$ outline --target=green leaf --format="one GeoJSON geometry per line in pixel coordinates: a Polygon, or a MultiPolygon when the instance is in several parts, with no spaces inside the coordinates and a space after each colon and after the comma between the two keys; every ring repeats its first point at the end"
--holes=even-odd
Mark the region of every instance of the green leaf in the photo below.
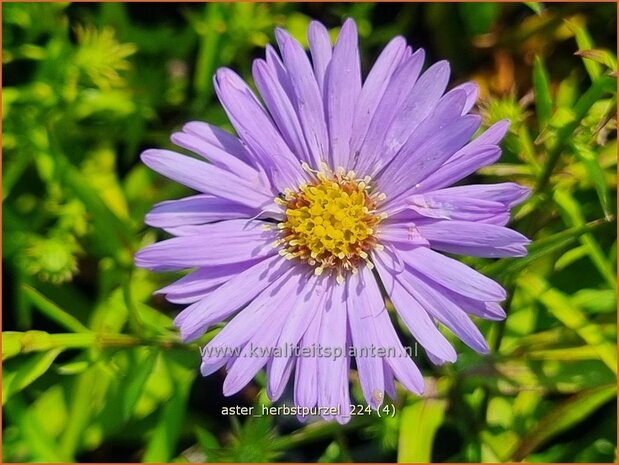
{"type": "Polygon", "coordinates": [[[193,83],[196,94],[194,100],[195,112],[202,112],[209,99],[212,92],[212,77],[217,64],[217,59],[220,52],[219,42],[222,36],[221,29],[223,21],[220,4],[216,3],[208,3],[203,5],[204,11],[204,21],[199,32],[201,36],[199,50],[197,58],[193,83]]]}
{"type": "Polygon", "coordinates": [[[443,422],[447,405],[447,401],[443,399],[421,398],[412,404],[405,406],[400,415],[400,431],[398,451],[398,462],[431,462],[435,433],[443,422]]]}
{"type": "Polygon", "coordinates": [[[579,260],[584,257],[588,255],[588,248],[584,246],[580,246],[574,248],[567,251],[556,260],[554,268],[555,270],[560,271],[564,269],[573,263],[579,260]]]}
{"type": "Polygon", "coordinates": [[[617,370],[617,356],[616,349],[613,344],[605,339],[597,324],[589,321],[584,313],[567,297],[559,291],[553,288],[541,277],[533,273],[521,274],[518,282],[520,287],[532,297],[542,302],[551,313],[567,327],[573,330],[587,343],[595,348],[600,359],[616,374],[617,370]]]}
{"type": "Polygon", "coordinates": [[[551,439],[561,433],[574,427],[584,420],[599,408],[616,396],[616,385],[607,385],[584,391],[573,396],[560,404],[543,417],[527,435],[523,437],[515,451],[511,454],[512,460],[518,462],[524,460],[529,455],[551,439]]]}
{"type": "Polygon", "coordinates": [[[492,27],[500,11],[500,4],[493,2],[482,2],[476,3],[464,2],[457,5],[464,22],[468,34],[472,36],[488,33],[492,27]]]}
{"type": "Polygon", "coordinates": [[[3,405],[15,394],[21,391],[39,378],[48,370],[55,359],[63,350],[58,348],[46,352],[32,355],[28,357],[17,366],[14,370],[3,364],[2,397],[2,403],[3,405]]]}
{"type": "MultiPolygon", "coordinates": [[[[588,248],[588,254],[591,260],[605,280],[610,288],[616,288],[616,278],[613,267],[607,260],[603,251],[593,235],[589,233],[585,233],[579,237],[580,242],[588,248]]],[[[553,200],[557,203],[568,225],[577,227],[585,225],[585,220],[579,204],[572,196],[571,194],[564,190],[555,190],[553,196],[553,200]]]]}
{"type": "Polygon", "coordinates": [[[536,56],[535,59],[533,71],[533,81],[537,114],[540,130],[545,128],[549,121],[552,115],[552,108],[553,104],[551,94],[548,74],[544,62],[540,56],[536,56]]]}
{"type": "Polygon", "coordinates": [[[77,333],[90,331],[86,326],[85,326],[76,318],[64,310],[31,286],[24,284],[22,286],[22,290],[31,303],[47,317],[69,330],[77,333]]]}
{"type": "Polygon", "coordinates": [[[600,164],[598,157],[595,151],[583,143],[575,142],[572,145],[574,151],[577,156],[584,165],[588,175],[588,179],[593,185],[599,198],[600,204],[607,219],[610,220],[612,217],[612,212],[610,211],[608,197],[608,188],[606,183],[604,171],[600,164]]]}
{"type": "Polygon", "coordinates": [[[578,56],[591,60],[600,64],[608,68],[613,71],[617,71],[617,60],[614,54],[613,55],[610,51],[598,49],[591,49],[587,50],[580,50],[575,53],[578,56]]]}
{"type": "Polygon", "coordinates": [[[164,360],[170,373],[170,378],[174,383],[172,394],[170,398],[163,406],[153,432],[146,446],[142,461],[147,463],[156,462],[170,462],[176,455],[176,449],[185,417],[187,403],[192,380],[195,374],[187,369],[178,365],[177,362],[170,358],[170,354],[165,354],[168,356],[164,360]]]}
{"type": "MultiPolygon", "coordinates": [[[[584,25],[577,24],[571,21],[566,21],[569,28],[574,32],[576,41],[579,51],[588,50],[594,48],[594,44],[592,39],[584,25]]],[[[583,58],[583,63],[592,81],[596,80],[602,73],[601,66],[597,62],[583,58]]]]}
{"type": "MultiPolygon", "coordinates": [[[[20,395],[12,398],[10,402],[3,406],[3,412],[12,423],[18,426],[20,436],[27,445],[30,458],[33,462],[54,462],[59,463],[72,461],[70,457],[65,455],[59,448],[57,443],[53,437],[46,433],[46,429],[41,425],[36,416],[20,395]]],[[[3,386],[7,379],[3,378],[3,386]]]]}
{"type": "Polygon", "coordinates": [[[123,380],[125,388],[123,389],[122,408],[123,419],[126,420],[130,417],[139,398],[143,393],[143,389],[145,384],[152,372],[156,360],[159,353],[157,350],[152,350],[147,356],[145,360],[141,361],[137,367],[133,364],[127,378],[123,380]]]}
{"type": "Polygon", "coordinates": [[[523,3],[527,6],[538,15],[541,15],[543,11],[543,3],[537,2],[525,2],[523,3]]]}

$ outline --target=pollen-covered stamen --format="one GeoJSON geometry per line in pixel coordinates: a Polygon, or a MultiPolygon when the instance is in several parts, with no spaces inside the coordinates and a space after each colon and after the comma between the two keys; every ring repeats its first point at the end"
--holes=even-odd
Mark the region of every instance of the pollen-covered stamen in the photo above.
{"type": "Polygon", "coordinates": [[[281,235],[273,246],[282,247],[279,254],[288,259],[300,259],[315,267],[315,274],[319,275],[328,272],[333,273],[338,283],[344,282],[344,273],[350,271],[354,272],[359,265],[364,264],[371,267],[369,259],[369,251],[378,245],[375,238],[376,226],[387,216],[376,212],[378,203],[385,199],[385,195],[377,192],[372,192],[370,176],[359,180],[353,170],[346,172],[342,167],[332,172],[325,164],[321,165],[320,170],[312,170],[306,163],[302,167],[313,177],[309,183],[300,185],[297,191],[287,189],[276,199],[276,203],[285,209],[285,220],[277,225],[281,235]]]}

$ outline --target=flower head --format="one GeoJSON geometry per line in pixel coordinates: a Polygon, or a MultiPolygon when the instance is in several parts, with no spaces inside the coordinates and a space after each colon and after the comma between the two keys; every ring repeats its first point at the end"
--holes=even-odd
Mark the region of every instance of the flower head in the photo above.
{"type": "Polygon", "coordinates": [[[362,80],[355,22],[346,20],[334,47],[324,26],[314,21],[309,27],[310,60],[298,42],[282,29],[276,31],[279,53],[268,45],[265,58],[254,60],[253,75],[261,100],[233,70],[219,69],[214,79],[216,92],[239,137],[203,122],[190,122],[171,141],[207,159],[210,163],[166,150],[148,150],[141,155],[145,164],[166,176],[196,190],[201,194],[156,205],[145,221],[176,236],[142,249],[136,256],[136,264],[156,271],[195,268],[189,275],[160,290],[171,302],[188,305],[175,320],[185,341],[196,339],[214,324],[232,318],[204,349],[201,369],[204,376],[226,366],[225,395],[238,392],[266,365],[269,398],[278,399],[294,371],[294,400],[298,407],[332,408],[336,411],[317,410],[323,417],[345,422],[349,419],[349,367],[354,357],[364,395],[371,407],[380,407],[386,393],[395,397],[394,380],[399,380],[410,392],[423,393],[423,376],[403,347],[390,319],[381,286],[411,333],[435,364],[456,361],[456,351],[436,326],[442,324],[477,352],[488,352],[487,344],[469,316],[498,320],[506,316],[498,303],[507,297],[500,285],[442,252],[484,257],[525,256],[528,239],[507,227],[510,209],[528,196],[527,189],[512,183],[448,187],[500,157],[499,144],[509,125],[502,120],[471,141],[482,120],[469,112],[477,97],[477,86],[468,82],[445,93],[449,76],[448,62],[438,62],[421,73],[425,52],[412,50],[400,36],[393,39],[382,52],[366,78],[362,80]]]}

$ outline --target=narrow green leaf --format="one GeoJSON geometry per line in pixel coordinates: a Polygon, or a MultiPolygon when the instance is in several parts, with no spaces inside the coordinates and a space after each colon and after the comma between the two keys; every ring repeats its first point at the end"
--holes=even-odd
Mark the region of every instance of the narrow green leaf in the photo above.
{"type": "Polygon", "coordinates": [[[23,284],[21,289],[32,304],[46,316],[67,329],[77,333],[90,331],[86,326],[85,326],[76,318],[61,308],[52,301],[46,297],[37,290],[27,284],[23,284]]]}
{"type": "Polygon", "coordinates": [[[617,60],[614,54],[607,50],[595,49],[590,49],[588,50],[580,50],[575,53],[578,56],[591,60],[600,64],[608,68],[613,71],[617,71],[617,60]]]}
{"type": "Polygon", "coordinates": [[[610,211],[608,197],[608,187],[605,180],[604,170],[600,165],[596,152],[586,145],[582,143],[575,142],[571,144],[577,156],[584,165],[588,175],[588,179],[593,185],[597,194],[602,208],[607,219],[612,218],[612,212],[610,211]]]}
{"type": "Polygon", "coordinates": [[[60,444],[64,454],[71,457],[75,457],[76,453],[81,449],[84,439],[83,433],[89,422],[92,414],[93,406],[92,397],[96,384],[100,382],[99,376],[99,369],[96,365],[88,370],[76,377],[70,393],[70,403],[68,411],[68,419],[66,427],[60,438],[60,444]]]}
{"type": "Polygon", "coordinates": [[[584,246],[580,246],[574,248],[567,251],[556,260],[554,268],[555,270],[559,271],[563,269],[584,257],[588,255],[588,248],[584,246]]]}
{"type": "Polygon", "coordinates": [[[217,61],[217,57],[220,52],[219,42],[222,35],[220,31],[222,21],[221,6],[217,3],[208,3],[203,5],[204,11],[204,20],[202,28],[199,32],[201,36],[193,83],[196,94],[196,98],[194,98],[194,111],[199,112],[203,111],[212,91],[212,78],[217,61]]]}
{"type": "Polygon", "coordinates": [[[176,455],[176,449],[185,416],[190,386],[193,373],[189,373],[184,369],[178,366],[169,357],[164,359],[170,371],[170,378],[174,383],[172,395],[168,401],[163,405],[156,425],[148,443],[142,459],[144,463],[161,462],[170,462],[176,455]]]}
{"type": "Polygon", "coordinates": [[[543,3],[537,2],[524,2],[526,6],[527,6],[538,15],[541,15],[543,11],[543,3]]]}
{"type": "MultiPolygon", "coordinates": [[[[580,25],[570,21],[566,21],[570,29],[574,32],[576,41],[579,51],[588,50],[594,48],[594,44],[592,39],[584,25],[580,25]]],[[[602,73],[601,66],[597,62],[583,58],[583,63],[592,81],[598,78],[602,73]]]]}
{"type": "MultiPolygon", "coordinates": [[[[589,257],[600,273],[603,276],[610,288],[616,288],[616,277],[614,271],[614,267],[611,266],[600,246],[592,234],[586,233],[579,237],[580,242],[588,248],[589,252],[589,257]]],[[[562,190],[555,190],[553,196],[553,200],[557,203],[566,222],[570,226],[583,226],[585,222],[584,216],[579,205],[569,192],[562,190]]]]}
{"type": "Polygon", "coordinates": [[[617,374],[617,356],[616,349],[611,342],[605,339],[598,325],[589,321],[586,316],[569,298],[559,291],[553,288],[541,276],[531,273],[521,274],[517,284],[533,298],[539,300],[552,314],[556,318],[569,328],[573,330],[588,344],[596,349],[599,357],[613,372],[617,374]]]}
{"type": "Polygon", "coordinates": [[[133,366],[134,369],[130,372],[128,378],[124,380],[125,389],[123,391],[122,408],[124,420],[127,420],[132,414],[135,406],[138,400],[143,393],[143,389],[146,382],[151,374],[159,352],[156,350],[152,350],[147,356],[145,360],[141,361],[137,367],[133,366]]]}
{"type": "Polygon", "coordinates": [[[55,349],[47,352],[32,355],[22,361],[14,371],[3,365],[2,394],[2,403],[3,405],[15,394],[21,391],[39,378],[48,370],[55,359],[62,351],[62,349],[55,349]]]}
{"type": "MultiPolygon", "coordinates": [[[[549,151],[548,158],[538,178],[537,184],[535,188],[535,192],[543,192],[546,188],[550,180],[550,178],[566,144],[568,143],[573,133],[591,108],[603,95],[616,93],[616,78],[608,76],[603,76],[595,80],[585,93],[580,96],[575,104],[569,111],[569,120],[558,128],[551,129],[556,132],[556,142],[549,151]]],[[[539,138],[545,139],[548,135],[540,134],[539,138]]]]}
{"type": "Polygon", "coordinates": [[[596,410],[616,396],[616,385],[607,385],[584,391],[573,396],[556,407],[543,417],[537,424],[521,441],[515,451],[511,454],[512,460],[518,462],[523,460],[547,441],[561,433],[575,426],[587,418],[596,410]]]}
{"type": "MultiPolygon", "coordinates": [[[[53,462],[57,463],[66,462],[71,462],[71,458],[63,454],[54,438],[48,435],[45,428],[41,425],[36,416],[31,410],[31,406],[28,406],[20,394],[12,398],[10,402],[3,406],[3,412],[7,417],[11,423],[15,424],[19,429],[19,433],[28,447],[33,462],[53,462]]],[[[6,380],[7,379],[3,379],[3,385],[6,380]]]]}
{"type": "Polygon", "coordinates": [[[553,103],[550,88],[548,73],[542,58],[536,55],[533,70],[533,81],[537,114],[540,130],[544,129],[550,120],[552,113],[552,109],[553,103]]]}
{"type": "Polygon", "coordinates": [[[431,462],[434,439],[437,430],[443,422],[447,401],[443,399],[423,398],[405,407],[402,411],[400,417],[400,430],[398,452],[398,462],[431,462]]]}

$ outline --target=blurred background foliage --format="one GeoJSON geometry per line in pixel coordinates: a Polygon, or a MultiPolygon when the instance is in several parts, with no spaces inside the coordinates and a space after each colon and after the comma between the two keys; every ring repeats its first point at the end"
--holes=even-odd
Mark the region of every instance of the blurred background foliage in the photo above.
{"type": "MultiPolygon", "coordinates": [[[[117,461],[478,461],[611,462],[616,460],[616,77],[616,3],[457,4],[287,3],[251,4],[3,3],[3,138],[2,214],[3,224],[3,459],[8,462],[117,461]],[[262,375],[236,397],[221,397],[222,373],[203,379],[198,375],[199,344],[181,345],[171,320],[179,309],[151,295],[176,275],[157,275],[133,268],[132,253],[158,236],[143,225],[143,216],[155,202],[189,194],[184,188],[151,172],[139,163],[139,152],[148,147],[170,147],[169,134],[191,119],[205,120],[231,129],[213,94],[211,76],[217,67],[227,65],[249,78],[251,62],[273,38],[273,27],[284,26],[305,44],[305,30],[311,18],[322,20],[335,34],[346,15],[358,20],[365,71],[387,40],[398,33],[427,50],[430,61],[449,59],[455,84],[473,78],[482,88],[478,109],[487,125],[505,116],[513,121],[500,162],[481,171],[470,182],[516,181],[531,187],[534,195],[516,211],[512,226],[535,240],[526,259],[465,260],[504,284],[510,293],[506,323],[480,322],[494,350],[489,357],[478,356],[454,340],[461,355],[457,363],[435,369],[421,353],[417,359],[427,377],[428,395],[422,399],[400,391],[395,417],[357,416],[346,426],[318,421],[303,426],[293,417],[222,417],[222,405],[268,406],[262,375]]],[[[353,397],[363,399],[353,371],[353,397]]]]}

